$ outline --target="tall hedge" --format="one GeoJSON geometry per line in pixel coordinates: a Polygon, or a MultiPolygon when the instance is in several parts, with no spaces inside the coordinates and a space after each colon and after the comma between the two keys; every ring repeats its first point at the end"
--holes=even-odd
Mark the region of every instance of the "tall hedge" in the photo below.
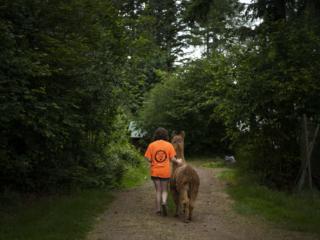
{"type": "Polygon", "coordinates": [[[112,168],[99,172],[99,161],[109,161],[105,154],[105,149],[109,141],[109,137],[117,106],[117,101],[114,90],[120,80],[117,70],[123,59],[123,43],[121,22],[111,1],[93,0],[48,1],[32,0],[19,0],[15,1],[3,0],[0,6],[0,143],[0,190],[9,189],[24,191],[44,191],[64,185],[79,184],[95,185],[106,183],[96,181],[99,174],[112,174],[112,168]]]}

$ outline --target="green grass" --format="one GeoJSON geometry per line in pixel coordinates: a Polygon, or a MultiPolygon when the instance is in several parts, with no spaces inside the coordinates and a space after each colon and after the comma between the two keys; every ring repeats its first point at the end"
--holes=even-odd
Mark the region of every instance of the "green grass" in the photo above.
{"type": "Polygon", "coordinates": [[[199,167],[199,166],[203,167],[214,168],[224,167],[225,166],[221,157],[215,156],[217,157],[191,157],[186,159],[188,163],[190,163],[195,166],[199,167]]]}
{"type": "Polygon", "coordinates": [[[175,214],[175,204],[173,200],[172,194],[169,192],[168,199],[167,198],[168,213],[171,217],[172,216],[175,214]]]}
{"type": "Polygon", "coordinates": [[[237,176],[238,172],[234,169],[226,168],[225,170],[217,174],[216,176],[220,179],[227,181],[229,185],[234,186],[238,183],[238,174],[237,176]]]}
{"type": "MultiPolygon", "coordinates": [[[[85,239],[86,235],[94,226],[96,217],[103,213],[107,206],[113,199],[111,192],[106,190],[96,189],[98,190],[88,190],[76,192],[66,195],[58,195],[47,197],[38,198],[26,200],[21,200],[24,196],[12,195],[4,197],[0,197],[0,240],[78,240],[85,239]]],[[[139,168],[128,167],[124,175],[121,187],[126,189],[132,187],[142,184],[148,176],[148,171],[147,164],[142,163],[139,168]]]]}
{"type": "MultiPolygon", "coordinates": [[[[95,218],[106,208],[113,198],[109,192],[101,190],[88,190],[67,195],[50,197],[44,197],[40,199],[36,199],[21,203],[21,201],[7,203],[4,207],[3,203],[0,208],[0,240],[61,240],[84,239],[86,235],[95,222],[95,218]]],[[[2,203],[5,201],[2,198],[2,203]]]]}
{"type": "Polygon", "coordinates": [[[225,166],[224,162],[220,161],[215,161],[217,162],[208,162],[204,163],[201,165],[202,167],[213,168],[220,168],[225,167],[225,166]]]}
{"type": "Polygon", "coordinates": [[[135,168],[134,167],[128,166],[126,171],[124,175],[122,180],[121,187],[125,189],[135,187],[140,185],[145,182],[146,178],[147,180],[149,176],[149,169],[146,162],[142,162],[139,167],[135,168]]]}
{"type": "Polygon", "coordinates": [[[319,196],[313,197],[309,194],[304,193],[299,195],[272,190],[266,187],[256,184],[248,178],[242,177],[236,169],[228,169],[227,170],[218,175],[218,177],[230,183],[227,190],[231,197],[235,200],[234,209],[241,214],[255,215],[272,222],[283,228],[299,231],[314,233],[320,236],[320,200],[319,196]]]}

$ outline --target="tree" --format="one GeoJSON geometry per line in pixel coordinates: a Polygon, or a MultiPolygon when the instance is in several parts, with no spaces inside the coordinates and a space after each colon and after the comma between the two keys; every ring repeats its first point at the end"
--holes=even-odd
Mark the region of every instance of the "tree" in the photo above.
{"type": "Polygon", "coordinates": [[[240,153],[245,156],[241,158],[248,170],[252,170],[258,175],[263,183],[280,188],[286,187],[291,189],[295,184],[300,166],[300,142],[301,122],[303,114],[314,120],[319,119],[319,85],[318,80],[319,74],[316,70],[319,66],[319,34],[318,27],[314,21],[315,17],[311,17],[301,2],[281,1],[258,1],[251,6],[256,12],[256,16],[263,17],[263,21],[254,31],[254,35],[249,36],[246,42],[239,47],[229,56],[233,61],[234,70],[230,72],[234,77],[234,86],[228,88],[228,93],[222,101],[224,103],[220,108],[227,124],[239,144],[240,153]],[[242,131],[239,131],[238,127],[242,125],[242,131]]]}
{"type": "Polygon", "coordinates": [[[184,130],[186,133],[186,152],[190,154],[202,153],[201,154],[223,153],[224,149],[223,137],[225,136],[224,128],[219,118],[213,114],[213,110],[217,104],[214,96],[209,90],[212,85],[216,85],[224,78],[223,71],[216,72],[223,64],[223,56],[217,54],[213,59],[214,64],[206,60],[197,61],[188,65],[187,67],[183,67],[180,71],[172,74],[164,73],[159,73],[162,77],[162,81],[151,90],[146,99],[141,114],[141,121],[145,129],[149,132],[153,132],[156,127],[162,126],[167,128],[171,131],[177,131],[184,130]]]}
{"type": "Polygon", "coordinates": [[[167,71],[173,71],[174,67],[173,64],[180,50],[180,41],[178,38],[179,24],[177,20],[177,6],[175,2],[171,0],[163,1],[123,1],[118,2],[121,14],[126,31],[126,45],[128,54],[126,62],[124,66],[123,76],[127,79],[124,83],[123,92],[124,98],[129,100],[124,103],[134,116],[141,106],[144,99],[144,95],[160,80],[156,73],[158,70],[167,71]]]}
{"type": "Polygon", "coordinates": [[[78,183],[89,185],[101,185],[108,184],[107,179],[100,177],[107,174],[112,175],[113,167],[100,169],[101,162],[107,163],[108,159],[105,153],[105,148],[110,141],[111,126],[114,120],[118,103],[114,90],[121,80],[118,70],[124,58],[121,21],[118,17],[118,10],[113,7],[112,1],[89,0],[73,0],[68,2],[60,1],[2,1],[0,13],[1,44],[0,49],[0,85],[1,97],[0,132],[1,182],[0,189],[9,188],[25,191],[43,191],[63,185],[78,183]]]}
{"type": "Polygon", "coordinates": [[[183,18],[189,27],[191,34],[191,38],[190,45],[201,45],[206,47],[206,55],[209,56],[211,52],[218,50],[224,49],[226,44],[232,39],[233,32],[237,23],[237,18],[243,6],[238,1],[230,0],[227,1],[223,0],[192,0],[183,2],[184,11],[183,18]]]}

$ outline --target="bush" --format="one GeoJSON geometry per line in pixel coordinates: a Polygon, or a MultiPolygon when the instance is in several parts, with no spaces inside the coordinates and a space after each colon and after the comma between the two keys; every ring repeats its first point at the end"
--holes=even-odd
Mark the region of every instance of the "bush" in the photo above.
{"type": "Polygon", "coordinates": [[[253,137],[243,138],[241,142],[237,144],[236,153],[239,166],[243,172],[248,172],[255,175],[260,183],[278,189],[291,189],[297,177],[300,165],[299,152],[299,147],[294,143],[290,143],[297,148],[290,147],[291,151],[288,151],[289,147],[288,140],[285,147],[284,144],[278,146],[274,146],[273,142],[265,136],[261,137],[253,137]]]}
{"type": "MultiPolygon", "coordinates": [[[[0,192],[7,188],[27,192],[47,191],[75,184],[101,185],[101,176],[96,177],[95,173],[100,171],[100,165],[107,164],[108,158],[104,152],[110,142],[111,128],[118,104],[114,84],[122,79],[117,71],[123,60],[122,45],[122,30],[118,13],[112,1],[93,0],[47,1],[10,1],[6,0],[1,2],[0,15],[0,50],[0,157],[0,192]]],[[[113,166],[108,167],[108,174],[112,176],[113,166]]]]}

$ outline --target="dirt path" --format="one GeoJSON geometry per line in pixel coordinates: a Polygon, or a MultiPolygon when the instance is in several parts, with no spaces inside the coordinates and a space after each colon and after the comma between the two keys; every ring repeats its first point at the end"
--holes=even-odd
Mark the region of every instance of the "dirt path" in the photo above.
{"type": "Polygon", "coordinates": [[[96,227],[88,236],[87,240],[175,240],[231,240],[235,239],[244,240],[303,240],[312,240],[317,238],[300,233],[287,231],[276,228],[254,217],[248,217],[240,216],[232,210],[232,201],[228,195],[224,192],[224,182],[219,180],[214,176],[222,169],[214,169],[196,168],[201,180],[200,190],[194,212],[194,218],[193,222],[187,224],[172,216],[162,217],[155,215],[154,210],[154,190],[151,181],[149,181],[141,187],[118,193],[115,200],[108,209],[98,220],[96,227]]]}

